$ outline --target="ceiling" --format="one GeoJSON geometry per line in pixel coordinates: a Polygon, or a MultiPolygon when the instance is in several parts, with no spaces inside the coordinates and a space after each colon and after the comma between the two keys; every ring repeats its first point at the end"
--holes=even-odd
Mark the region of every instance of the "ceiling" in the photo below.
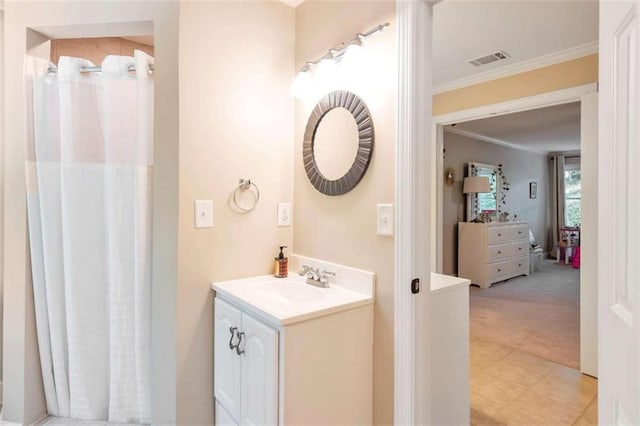
{"type": "Polygon", "coordinates": [[[444,0],[434,7],[433,59],[434,63],[433,84],[436,88],[440,85],[529,61],[539,57],[560,52],[566,54],[580,46],[577,57],[597,51],[598,27],[598,0],[512,0],[508,1],[484,0],[444,0]],[[510,55],[508,59],[477,67],[465,61],[486,55],[499,50],[503,50],[510,55]]]}
{"type": "Polygon", "coordinates": [[[456,133],[495,143],[506,145],[513,145],[522,149],[543,153],[562,151],[575,151],[580,149],[580,101],[566,104],[558,105],[532,110],[458,123],[454,127],[446,126],[445,131],[456,133]]]}

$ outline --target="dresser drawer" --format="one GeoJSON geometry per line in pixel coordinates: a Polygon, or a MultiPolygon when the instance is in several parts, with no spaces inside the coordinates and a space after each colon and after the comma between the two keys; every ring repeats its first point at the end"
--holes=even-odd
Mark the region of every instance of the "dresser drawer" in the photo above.
{"type": "Polygon", "coordinates": [[[511,227],[507,226],[492,226],[488,228],[488,244],[494,244],[503,242],[507,242],[512,240],[511,227]]]}
{"type": "Polygon", "coordinates": [[[489,245],[487,248],[487,256],[488,262],[492,262],[514,256],[513,251],[514,253],[514,247],[512,247],[512,244],[499,244],[495,245],[489,245]]]}
{"type": "Polygon", "coordinates": [[[528,241],[518,241],[520,242],[511,243],[510,246],[510,256],[521,256],[528,255],[529,245],[528,241]]]}
{"type": "Polygon", "coordinates": [[[492,263],[487,264],[488,270],[489,281],[493,282],[497,281],[496,278],[509,274],[513,265],[513,261],[505,261],[492,263]]]}
{"type": "Polygon", "coordinates": [[[516,275],[524,274],[528,272],[529,264],[529,260],[528,255],[510,260],[510,272],[516,275]]]}
{"type": "Polygon", "coordinates": [[[512,227],[512,240],[527,240],[528,242],[528,225],[516,225],[512,227]]]}

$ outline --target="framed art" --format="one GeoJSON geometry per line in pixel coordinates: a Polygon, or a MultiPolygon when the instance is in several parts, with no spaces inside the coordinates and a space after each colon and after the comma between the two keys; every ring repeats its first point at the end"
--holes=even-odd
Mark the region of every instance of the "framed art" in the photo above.
{"type": "Polygon", "coordinates": [[[529,195],[530,199],[534,199],[537,198],[537,182],[530,182],[530,193],[529,195]]]}

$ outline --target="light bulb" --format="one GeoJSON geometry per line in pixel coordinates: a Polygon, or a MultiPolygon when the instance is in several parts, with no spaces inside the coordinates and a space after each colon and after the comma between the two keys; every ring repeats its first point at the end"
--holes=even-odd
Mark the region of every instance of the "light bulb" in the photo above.
{"type": "Polygon", "coordinates": [[[332,58],[326,57],[320,61],[315,70],[314,81],[320,96],[321,96],[330,91],[335,87],[337,75],[337,62],[332,58]]]}
{"type": "Polygon", "coordinates": [[[308,65],[305,65],[297,74],[292,84],[291,89],[291,94],[294,98],[298,99],[302,99],[306,98],[310,94],[312,87],[312,77],[310,69],[308,65]]]}

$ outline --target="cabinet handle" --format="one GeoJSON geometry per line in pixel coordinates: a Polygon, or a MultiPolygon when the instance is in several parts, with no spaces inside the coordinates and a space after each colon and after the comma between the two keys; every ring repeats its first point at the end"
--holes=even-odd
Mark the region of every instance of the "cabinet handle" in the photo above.
{"type": "Polygon", "coordinates": [[[498,272],[501,272],[502,271],[499,267],[498,270],[498,272]]]}
{"type": "Polygon", "coordinates": [[[503,252],[499,251],[496,253],[500,254],[503,252]]]}
{"type": "Polygon", "coordinates": [[[523,249],[520,247],[517,249],[520,251],[523,249]]]}
{"type": "Polygon", "coordinates": [[[523,265],[519,264],[518,263],[518,267],[521,267],[523,265]]]}
{"type": "Polygon", "coordinates": [[[498,233],[499,238],[501,236],[503,235],[500,233],[498,233]]]}
{"type": "Polygon", "coordinates": [[[521,235],[522,233],[522,231],[518,231],[518,234],[521,235]]]}
{"type": "Polygon", "coordinates": [[[237,342],[239,343],[235,345],[234,346],[233,341],[236,331],[239,329],[236,327],[230,327],[229,332],[230,330],[231,335],[229,343],[229,349],[231,350],[236,349],[239,344],[240,341],[237,342]]]}
{"type": "Polygon", "coordinates": [[[235,348],[236,350],[237,355],[241,355],[244,354],[245,351],[242,349],[240,349],[242,338],[245,334],[244,332],[238,332],[237,334],[239,339],[237,344],[235,348]]]}

